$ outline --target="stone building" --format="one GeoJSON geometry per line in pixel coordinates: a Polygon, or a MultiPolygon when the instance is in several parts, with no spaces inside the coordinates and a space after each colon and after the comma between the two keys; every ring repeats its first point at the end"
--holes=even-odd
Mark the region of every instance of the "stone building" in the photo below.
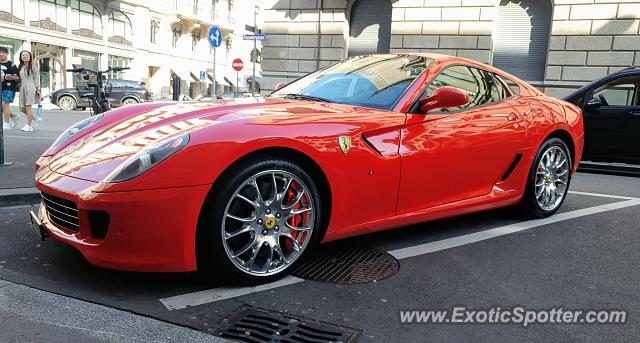
{"type": "Polygon", "coordinates": [[[621,69],[640,65],[640,1],[577,0],[282,0],[262,1],[264,25],[263,32],[268,35],[263,52],[263,88],[271,89],[279,82],[292,80],[314,70],[353,55],[380,52],[433,52],[470,58],[499,67],[528,81],[551,95],[561,96],[584,84],[621,69]]]}

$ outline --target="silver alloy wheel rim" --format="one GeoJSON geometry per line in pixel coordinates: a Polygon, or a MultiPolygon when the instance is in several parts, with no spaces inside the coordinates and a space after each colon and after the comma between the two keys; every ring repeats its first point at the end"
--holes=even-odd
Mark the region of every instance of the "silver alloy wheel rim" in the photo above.
{"type": "Polygon", "coordinates": [[[541,209],[548,211],[553,211],[561,204],[563,199],[566,194],[567,190],[570,172],[569,159],[564,149],[554,146],[547,149],[543,154],[537,167],[535,182],[535,192],[536,200],[541,209]]]}
{"type": "Polygon", "coordinates": [[[314,221],[315,213],[313,199],[308,188],[302,180],[291,173],[281,170],[268,170],[256,174],[244,181],[235,191],[226,205],[222,222],[222,241],[227,256],[239,270],[253,276],[268,276],[277,274],[286,269],[301,256],[309,243],[314,229],[314,221]]]}
{"type": "Polygon", "coordinates": [[[129,99],[124,100],[123,103],[125,105],[130,105],[138,103],[136,100],[132,99],[129,98],[129,99]]]}
{"type": "Polygon", "coordinates": [[[69,97],[63,97],[63,98],[59,100],[60,106],[63,110],[73,110],[75,106],[74,106],[73,102],[75,101],[71,98],[69,97]]]}

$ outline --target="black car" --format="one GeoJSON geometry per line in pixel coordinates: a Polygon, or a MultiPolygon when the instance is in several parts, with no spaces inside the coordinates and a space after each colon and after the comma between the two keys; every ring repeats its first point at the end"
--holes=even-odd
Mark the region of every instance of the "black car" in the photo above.
{"type": "MultiPolygon", "coordinates": [[[[109,97],[112,107],[118,107],[147,101],[152,99],[152,93],[146,88],[135,81],[127,80],[113,79],[106,82],[111,85],[111,93],[109,97]]],[[[83,85],[73,88],[68,88],[57,90],[50,95],[51,103],[59,107],[64,110],[71,110],[78,109],[83,110],[90,106],[90,101],[87,95],[93,94],[93,89],[85,85],[83,85]]]]}
{"type": "Polygon", "coordinates": [[[585,137],[583,160],[595,162],[614,162],[640,164],[640,145],[637,140],[640,135],[640,67],[626,69],[607,76],[584,87],[564,99],[582,108],[584,117],[585,137]]]}

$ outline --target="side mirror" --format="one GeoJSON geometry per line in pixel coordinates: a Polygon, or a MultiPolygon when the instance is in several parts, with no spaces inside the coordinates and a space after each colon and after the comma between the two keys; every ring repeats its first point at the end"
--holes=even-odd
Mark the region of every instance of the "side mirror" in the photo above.
{"type": "Polygon", "coordinates": [[[594,109],[599,108],[603,106],[603,104],[601,100],[596,98],[592,98],[592,99],[586,102],[585,108],[590,109],[594,109]]]}
{"type": "Polygon", "coordinates": [[[465,105],[469,102],[469,97],[466,92],[458,88],[447,86],[441,87],[435,90],[432,95],[419,101],[420,109],[424,114],[434,109],[457,107],[465,105]]]}
{"type": "Polygon", "coordinates": [[[278,90],[284,87],[287,84],[284,82],[280,82],[276,84],[276,90],[278,90]]]}

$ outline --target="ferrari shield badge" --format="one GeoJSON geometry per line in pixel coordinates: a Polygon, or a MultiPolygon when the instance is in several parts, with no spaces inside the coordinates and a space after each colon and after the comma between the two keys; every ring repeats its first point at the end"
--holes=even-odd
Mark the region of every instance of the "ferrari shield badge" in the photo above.
{"type": "Polygon", "coordinates": [[[343,153],[346,154],[347,154],[351,147],[351,138],[347,136],[340,136],[338,139],[340,148],[343,153]]]}

